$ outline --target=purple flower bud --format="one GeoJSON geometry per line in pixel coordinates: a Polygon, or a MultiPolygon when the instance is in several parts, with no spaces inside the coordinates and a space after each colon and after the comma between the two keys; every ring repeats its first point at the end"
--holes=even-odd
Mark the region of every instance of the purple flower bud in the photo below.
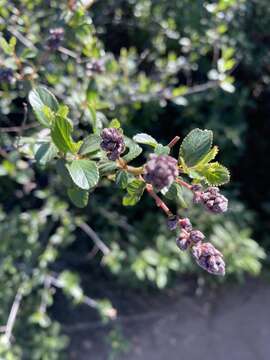
{"type": "Polygon", "coordinates": [[[225,263],[223,259],[223,255],[210,243],[198,243],[198,244],[192,247],[192,254],[196,260],[197,264],[204,269],[210,273],[216,275],[225,275],[225,263]]]}
{"type": "Polygon", "coordinates": [[[7,83],[11,83],[13,79],[13,70],[10,68],[0,68],[0,82],[7,83]]]}
{"type": "Polygon", "coordinates": [[[205,236],[201,231],[197,230],[192,230],[189,235],[189,238],[191,242],[196,244],[204,240],[205,238],[205,236]]]}
{"type": "Polygon", "coordinates": [[[150,154],[149,159],[145,166],[144,171],[144,177],[145,181],[153,185],[156,190],[159,191],[164,188],[170,186],[179,174],[177,164],[177,160],[170,156],[166,155],[162,155],[150,154]]]}
{"type": "Polygon", "coordinates": [[[179,234],[181,235],[176,239],[176,244],[181,251],[185,251],[190,246],[189,233],[183,231],[179,234]]]}
{"type": "Polygon", "coordinates": [[[189,219],[190,218],[183,218],[179,220],[179,223],[182,229],[188,231],[186,232],[190,232],[192,229],[192,225],[189,219]]]}
{"type": "Polygon", "coordinates": [[[64,29],[62,28],[56,28],[54,29],[50,29],[49,34],[50,32],[50,35],[47,41],[47,45],[50,50],[57,50],[60,46],[64,39],[64,29]]]}
{"type": "Polygon", "coordinates": [[[193,201],[196,203],[202,203],[207,210],[209,211],[217,214],[222,213],[227,211],[228,205],[228,200],[225,196],[221,195],[218,188],[216,187],[210,187],[205,190],[206,191],[200,192],[195,192],[194,195],[193,201]]]}
{"type": "Polygon", "coordinates": [[[114,128],[106,128],[101,132],[101,136],[102,140],[100,145],[102,149],[106,151],[108,159],[114,161],[120,157],[121,153],[123,153],[125,149],[125,146],[123,136],[120,131],[114,128]]]}
{"type": "Polygon", "coordinates": [[[169,229],[170,231],[171,229],[171,231],[176,229],[179,221],[179,217],[176,215],[172,215],[174,216],[170,216],[167,220],[167,225],[169,229]]]}
{"type": "Polygon", "coordinates": [[[191,186],[191,190],[194,192],[197,192],[202,190],[202,185],[198,184],[195,184],[191,186]]]}
{"type": "Polygon", "coordinates": [[[102,74],[105,70],[104,63],[102,60],[96,60],[98,59],[94,60],[93,60],[86,65],[87,74],[90,76],[91,75],[94,73],[102,74]]]}

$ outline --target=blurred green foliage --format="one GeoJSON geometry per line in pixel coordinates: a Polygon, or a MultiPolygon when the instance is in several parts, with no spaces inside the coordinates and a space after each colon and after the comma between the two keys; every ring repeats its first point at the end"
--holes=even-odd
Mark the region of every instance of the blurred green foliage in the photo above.
{"type": "MultiPolygon", "coordinates": [[[[199,213],[196,208],[192,210],[197,225],[209,235],[211,240],[225,254],[229,277],[243,278],[245,273],[258,275],[266,252],[252,238],[251,228],[264,241],[260,244],[269,246],[267,231],[269,224],[268,178],[265,174],[267,145],[266,135],[270,133],[264,117],[269,109],[266,98],[269,91],[269,36],[270,14],[267,0],[219,0],[215,1],[161,0],[56,1],[26,0],[16,1],[0,0],[0,69],[8,68],[13,70],[12,82],[0,82],[0,128],[1,163],[0,168],[1,200],[0,227],[2,236],[0,246],[1,324],[0,359],[60,359],[68,340],[60,334],[60,326],[50,317],[55,291],[58,287],[77,303],[85,303],[97,309],[103,317],[111,318],[115,315],[110,304],[87,297],[80,284],[79,275],[82,263],[90,272],[101,264],[105,273],[114,275],[127,286],[152,285],[162,289],[182,274],[198,274],[199,268],[195,267],[187,254],[176,251],[175,241],[167,231],[164,217],[157,212],[150,199],[145,198],[136,209],[123,209],[119,192],[106,179],[90,200],[86,210],[75,209],[67,200],[59,175],[52,169],[30,162],[22,155],[24,148],[18,136],[30,136],[38,131],[41,138],[47,135],[38,126],[30,109],[26,115],[24,104],[31,88],[38,84],[46,85],[62,101],[68,104],[71,109],[70,117],[76,126],[76,140],[87,134],[92,126],[106,125],[114,118],[120,118],[128,135],[146,131],[165,144],[175,135],[182,136],[196,126],[212,129],[222,154],[220,158],[232,171],[232,184],[226,188],[231,205],[226,219],[199,213]],[[48,50],[49,29],[64,27],[64,41],[56,51],[48,50]],[[86,222],[111,251],[103,255],[79,225],[86,222]],[[21,298],[12,333],[7,337],[6,330],[12,306],[19,292],[21,298]],[[98,111],[97,118],[93,118],[90,107],[94,102],[98,111]],[[266,106],[255,122],[256,109],[266,106]],[[251,211],[246,209],[249,203],[252,207],[251,211]]],[[[113,348],[119,348],[116,332],[111,334],[113,348]]],[[[95,283],[102,283],[102,274],[97,272],[95,283]]]]}

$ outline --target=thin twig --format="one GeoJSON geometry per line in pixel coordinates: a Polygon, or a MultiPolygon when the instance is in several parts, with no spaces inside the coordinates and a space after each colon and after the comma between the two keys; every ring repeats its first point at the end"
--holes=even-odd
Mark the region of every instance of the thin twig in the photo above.
{"type": "Polygon", "coordinates": [[[173,216],[173,214],[167,206],[163,201],[153,190],[153,188],[151,184],[146,184],[146,189],[149,195],[156,201],[156,205],[163,210],[168,217],[173,216]]]}
{"type": "Polygon", "coordinates": [[[175,136],[170,142],[168,145],[169,148],[172,148],[180,139],[180,137],[179,136],[175,136]]]}
{"type": "Polygon", "coordinates": [[[25,128],[26,120],[27,120],[28,110],[27,103],[23,103],[24,113],[22,124],[20,128],[20,129],[16,143],[16,148],[20,147],[19,146],[20,140],[22,136],[23,132],[25,128]]]}
{"type": "Polygon", "coordinates": [[[178,178],[175,180],[175,181],[181,185],[185,187],[190,190],[192,189],[192,186],[186,182],[178,178]]]}
{"type": "Polygon", "coordinates": [[[18,31],[12,27],[8,25],[7,30],[14,36],[24,45],[28,48],[32,49],[33,50],[37,50],[37,49],[32,42],[23,35],[18,31]]]}
{"type": "Polygon", "coordinates": [[[89,225],[84,222],[80,223],[78,223],[78,227],[82,229],[94,242],[102,252],[104,255],[108,255],[110,253],[110,249],[107,246],[100,238],[96,233],[89,225]]]}
{"type": "Polygon", "coordinates": [[[12,333],[15,323],[16,319],[20,306],[22,298],[22,288],[20,287],[17,292],[13,303],[11,309],[6,326],[5,335],[8,344],[9,342],[10,344],[10,338],[11,340],[12,333]]]}
{"type": "MultiPolygon", "coordinates": [[[[10,127],[4,127],[0,128],[0,133],[11,133],[9,132],[20,133],[22,130],[22,126],[12,126],[10,127]]],[[[25,130],[38,127],[39,125],[40,124],[36,123],[37,122],[33,123],[27,124],[23,126],[23,130],[25,130]]]]}

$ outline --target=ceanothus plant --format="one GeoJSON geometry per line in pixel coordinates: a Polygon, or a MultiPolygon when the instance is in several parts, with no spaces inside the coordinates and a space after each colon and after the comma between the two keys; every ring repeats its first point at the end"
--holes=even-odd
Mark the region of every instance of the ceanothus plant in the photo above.
{"type": "MultiPolygon", "coordinates": [[[[184,187],[193,194],[193,204],[202,204],[202,208],[214,214],[224,213],[228,206],[228,200],[220,194],[218,186],[228,182],[230,177],[229,171],[223,166],[214,160],[218,152],[218,147],[212,145],[213,135],[211,130],[194,129],[184,138],[180,147],[178,160],[171,156],[171,149],[179,140],[178,135],[166,146],[159,143],[150,135],[143,133],[137,134],[131,139],[125,136],[118,120],[112,120],[106,128],[102,128],[97,120],[97,114],[95,101],[91,106],[91,112],[93,127],[93,132],[82,140],[74,141],[73,136],[73,124],[68,116],[69,110],[67,106],[59,104],[54,95],[44,87],[37,87],[30,92],[29,100],[37,119],[44,128],[42,137],[38,137],[31,145],[32,153],[38,163],[43,165],[54,160],[58,172],[67,191],[67,195],[75,206],[82,208],[88,204],[89,193],[93,192],[103,177],[115,181],[116,185],[125,191],[122,202],[124,206],[133,206],[139,202],[144,192],[148,193],[155,201],[156,205],[166,214],[169,229],[177,232],[176,245],[183,251],[189,249],[197,264],[210,273],[217,275],[225,275],[225,263],[222,255],[210,242],[204,242],[205,236],[201,231],[193,228],[189,219],[180,217],[172,212],[162,198],[182,201],[182,192],[184,187]],[[142,153],[142,148],[139,144],[143,144],[152,148],[145,164],[135,167],[128,164],[142,153]]],[[[28,145],[28,155],[30,154],[28,145]]]]}

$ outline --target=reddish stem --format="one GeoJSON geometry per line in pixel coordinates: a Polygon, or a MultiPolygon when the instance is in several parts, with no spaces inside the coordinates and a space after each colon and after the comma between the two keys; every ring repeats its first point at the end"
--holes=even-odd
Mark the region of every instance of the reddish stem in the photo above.
{"type": "Polygon", "coordinates": [[[175,180],[175,181],[181,185],[189,189],[190,191],[192,188],[192,186],[186,182],[178,178],[175,180]]]}
{"type": "Polygon", "coordinates": [[[146,189],[150,196],[156,201],[156,205],[164,211],[168,217],[171,216],[173,216],[173,214],[167,206],[162,200],[153,190],[153,189],[152,185],[148,184],[146,184],[146,189]]]}
{"type": "Polygon", "coordinates": [[[180,137],[179,136],[175,136],[170,142],[168,145],[168,147],[172,148],[180,139],[180,137]]]}

